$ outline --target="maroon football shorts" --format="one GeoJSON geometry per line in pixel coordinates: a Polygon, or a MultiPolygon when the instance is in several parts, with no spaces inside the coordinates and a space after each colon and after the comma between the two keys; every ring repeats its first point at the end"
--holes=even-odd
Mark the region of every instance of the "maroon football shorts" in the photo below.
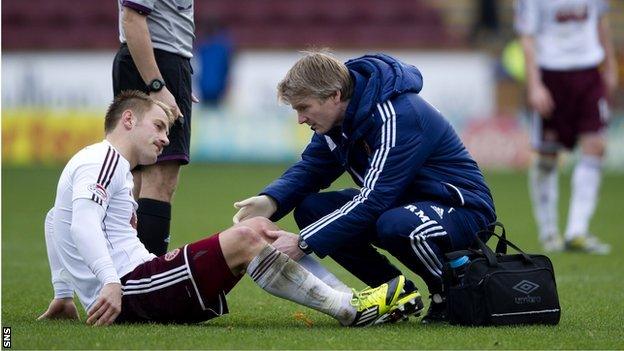
{"type": "Polygon", "coordinates": [[[555,108],[550,118],[543,119],[535,113],[533,117],[533,140],[535,148],[542,151],[556,151],[561,146],[572,150],[577,142],[580,135],[588,133],[601,133],[607,125],[609,111],[605,95],[605,88],[599,70],[594,68],[571,71],[561,71],[541,70],[542,80],[553,97],[555,108]]]}
{"type": "Polygon", "coordinates": [[[204,321],[219,316],[228,312],[225,296],[241,278],[233,276],[224,258],[219,241],[219,233],[212,236],[173,250],[148,262],[141,264],[121,279],[123,288],[122,311],[116,322],[152,322],[175,323],[194,323],[204,321]]]}

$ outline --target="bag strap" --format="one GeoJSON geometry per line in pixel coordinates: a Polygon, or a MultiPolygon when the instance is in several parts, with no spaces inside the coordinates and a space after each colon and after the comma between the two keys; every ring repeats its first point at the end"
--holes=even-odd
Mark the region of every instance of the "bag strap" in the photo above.
{"type": "Polygon", "coordinates": [[[506,231],[502,223],[496,221],[490,225],[488,229],[482,230],[478,232],[475,241],[477,245],[481,250],[488,261],[489,265],[493,267],[498,265],[496,258],[496,254],[507,254],[507,246],[511,247],[521,254],[524,261],[528,263],[533,263],[533,261],[524,251],[507,239],[506,235],[506,231]],[[494,236],[498,238],[495,253],[478,237],[482,233],[487,234],[490,236],[494,236]],[[500,227],[503,231],[500,235],[495,232],[496,227],[500,227]]]}
{"type": "Polygon", "coordinates": [[[490,228],[489,230],[492,235],[493,234],[499,238],[498,244],[497,242],[495,253],[507,254],[507,243],[508,243],[506,235],[506,230],[504,226],[501,222],[497,221],[494,222],[490,224],[490,228]],[[500,227],[502,231],[503,232],[499,235],[501,236],[495,234],[496,227],[500,227]],[[501,238],[504,240],[500,240],[501,238]]]}
{"type": "Polygon", "coordinates": [[[505,238],[495,233],[491,233],[499,239],[499,243],[503,242],[507,245],[508,245],[514,249],[519,253],[522,255],[523,259],[527,262],[533,263],[533,261],[530,256],[517,246],[505,238]]]}
{"type": "Polygon", "coordinates": [[[477,236],[476,235],[475,241],[482,254],[486,259],[490,267],[496,267],[499,265],[497,261],[495,253],[477,236]]]}

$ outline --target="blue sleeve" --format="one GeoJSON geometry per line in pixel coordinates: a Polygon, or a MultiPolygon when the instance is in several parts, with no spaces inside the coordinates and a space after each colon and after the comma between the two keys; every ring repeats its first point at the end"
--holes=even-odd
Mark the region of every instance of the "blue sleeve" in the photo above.
{"type": "Polygon", "coordinates": [[[344,169],[332,153],[328,144],[324,137],[315,133],[311,141],[303,152],[301,160],[289,168],[281,177],[274,181],[261,192],[261,195],[267,195],[276,200],[278,208],[276,212],[270,219],[273,221],[277,221],[295,208],[308,194],[315,193],[327,187],[343,173],[344,169]]]}
{"type": "Polygon", "coordinates": [[[300,233],[317,255],[323,257],[351,240],[356,240],[359,235],[375,223],[378,217],[387,210],[395,206],[397,198],[412,181],[415,174],[429,156],[448,127],[445,121],[440,118],[417,118],[419,112],[407,102],[406,113],[397,115],[393,104],[389,101],[377,107],[383,123],[378,134],[375,150],[364,180],[360,193],[349,202],[340,208],[305,228],[300,233]]]}

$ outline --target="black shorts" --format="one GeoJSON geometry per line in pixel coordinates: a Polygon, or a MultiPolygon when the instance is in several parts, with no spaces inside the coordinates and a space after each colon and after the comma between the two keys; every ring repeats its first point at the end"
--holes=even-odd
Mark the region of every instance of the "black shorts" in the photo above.
{"type": "MultiPolygon", "coordinates": [[[[190,154],[192,87],[191,79],[192,69],[189,59],[182,56],[154,48],[155,59],[168,89],[174,96],[184,118],[178,121],[171,127],[169,136],[170,144],[164,149],[157,162],[173,160],[177,161],[184,165],[190,162],[190,154]]],[[[124,90],[139,90],[147,93],[147,87],[136,67],[126,44],[122,44],[115,57],[112,70],[113,86],[113,92],[115,96],[124,90]]]]}

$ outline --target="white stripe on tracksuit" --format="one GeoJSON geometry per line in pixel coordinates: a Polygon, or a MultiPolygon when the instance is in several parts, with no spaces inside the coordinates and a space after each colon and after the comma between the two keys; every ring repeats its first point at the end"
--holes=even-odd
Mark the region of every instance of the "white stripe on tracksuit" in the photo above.
{"type": "Polygon", "coordinates": [[[431,220],[416,228],[409,236],[412,248],[416,255],[426,268],[430,272],[435,276],[441,277],[442,272],[442,264],[434,252],[426,241],[429,238],[447,235],[447,232],[435,220],[431,220]]]}
{"type": "Polygon", "coordinates": [[[366,175],[363,186],[359,194],[340,208],[325,216],[301,230],[300,234],[304,240],[308,238],[329,224],[347,214],[360,204],[367,200],[370,193],[374,188],[379,176],[383,170],[385,162],[388,156],[390,149],[395,146],[396,140],[396,114],[391,102],[387,101],[383,105],[377,104],[377,108],[379,112],[383,122],[381,133],[381,145],[375,152],[371,164],[371,166],[366,175]]]}

